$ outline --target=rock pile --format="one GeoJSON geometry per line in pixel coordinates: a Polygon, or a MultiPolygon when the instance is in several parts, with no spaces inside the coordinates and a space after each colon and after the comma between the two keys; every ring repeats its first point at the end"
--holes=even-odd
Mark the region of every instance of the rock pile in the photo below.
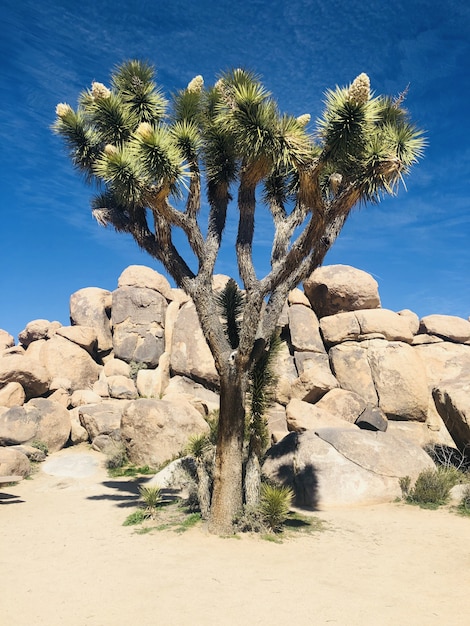
{"type": "MultiPolygon", "coordinates": [[[[412,479],[433,463],[422,447],[433,442],[463,450],[470,442],[470,321],[455,316],[431,315],[421,319],[409,310],[395,312],[381,308],[377,282],[367,273],[348,266],[326,266],[315,271],[301,289],[292,290],[279,322],[284,341],[277,359],[278,385],[268,419],[273,444],[263,469],[268,476],[293,483],[300,503],[310,507],[389,500],[399,495],[399,478],[408,474],[412,479]]],[[[102,451],[121,440],[132,463],[156,466],[173,457],[185,446],[190,435],[207,431],[206,416],[218,407],[217,376],[213,359],[201,331],[194,305],[181,290],[173,289],[165,278],[146,266],[130,266],[120,275],[115,292],[92,287],[75,292],[70,299],[70,327],[45,320],[32,320],[18,336],[18,346],[7,331],[0,330],[0,474],[28,474],[29,459],[40,459],[42,446],[51,451],[86,440],[102,451]]],[[[223,287],[227,277],[214,277],[215,288],[223,287]]]]}

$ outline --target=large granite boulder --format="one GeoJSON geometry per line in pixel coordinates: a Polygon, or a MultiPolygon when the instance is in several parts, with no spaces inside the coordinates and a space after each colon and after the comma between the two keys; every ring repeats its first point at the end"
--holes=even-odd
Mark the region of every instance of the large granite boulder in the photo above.
{"type": "Polygon", "coordinates": [[[159,358],[165,349],[164,334],[165,315],[167,306],[167,301],[158,291],[143,287],[133,287],[127,286],[118,288],[113,294],[112,318],[113,332],[113,347],[115,357],[128,362],[144,363],[152,367],[157,367],[159,358]]]}
{"type": "Polygon", "coordinates": [[[328,357],[325,353],[308,353],[296,352],[294,356],[299,375],[296,379],[290,381],[289,398],[297,398],[308,402],[315,403],[331,389],[339,387],[339,383],[332,373],[330,367],[328,357]]]}
{"type": "Polygon", "coordinates": [[[370,309],[380,307],[380,300],[378,292],[378,284],[371,275],[361,270],[345,265],[332,265],[317,268],[304,283],[304,291],[310,302],[313,309],[319,318],[347,311],[353,311],[361,309],[370,309]]]}
{"type": "Polygon", "coordinates": [[[0,475],[5,476],[19,476],[26,477],[30,474],[31,470],[30,462],[27,456],[18,450],[11,448],[0,447],[0,475]]]}
{"type": "Polygon", "coordinates": [[[306,430],[313,430],[324,427],[358,428],[355,425],[342,419],[341,417],[331,413],[317,404],[313,404],[297,399],[292,399],[286,407],[286,417],[287,427],[289,431],[298,432],[302,432],[306,430]]]}
{"type": "Polygon", "coordinates": [[[299,351],[307,351],[325,353],[325,348],[320,334],[318,318],[310,308],[300,304],[295,304],[289,307],[288,312],[290,335],[290,341],[294,350],[299,351]]]}
{"type": "Polygon", "coordinates": [[[12,347],[15,345],[15,341],[13,336],[6,331],[2,329],[0,329],[0,352],[4,350],[12,347]]]}
{"type": "Polygon", "coordinates": [[[458,343],[470,342],[470,321],[460,317],[448,315],[433,314],[423,317],[420,321],[420,332],[431,335],[437,336],[446,340],[458,343]]]}
{"type": "Polygon", "coordinates": [[[92,356],[96,354],[98,340],[96,331],[93,328],[84,326],[64,326],[56,330],[56,334],[76,344],[87,351],[92,356]]]}
{"type": "Polygon", "coordinates": [[[0,445],[15,445],[40,441],[46,444],[50,453],[62,449],[68,440],[71,429],[71,421],[67,409],[58,403],[44,398],[37,398],[31,400],[22,407],[13,407],[0,414],[0,445]]]}
{"type": "Polygon", "coordinates": [[[62,325],[56,321],[52,322],[42,319],[37,319],[28,323],[24,330],[19,333],[18,338],[21,345],[26,348],[34,341],[45,339],[50,339],[62,325]]]}
{"type": "Polygon", "coordinates": [[[25,401],[25,393],[23,388],[21,384],[17,382],[10,382],[0,389],[0,407],[5,407],[22,406],[25,401]]]}
{"type": "Polygon", "coordinates": [[[49,340],[43,340],[37,341],[30,345],[25,356],[31,355],[41,363],[45,368],[49,374],[51,381],[54,379],[68,379],[70,391],[78,389],[91,388],[98,379],[101,368],[87,351],[75,343],[67,339],[56,334],[49,340]]]}
{"type": "Polygon", "coordinates": [[[386,309],[369,309],[358,311],[341,313],[331,316],[322,317],[320,324],[321,333],[327,345],[334,345],[349,340],[360,340],[366,338],[382,338],[392,341],[402,341],[408,343],[412,343],[414,335],[412,331],[410,321],[407,317],[386,309]]]}
{"type": "Polygon", "coordinates": [[[219,380],[212,355],[202,332],[195,307],[191,301],[182,306],[179,310],[173,333],[171,352],[171,371],[173,375],[179,375],[188,377],[198,382],[214,387],[218,386],[219,380]]]}
{"type": "Polygon", "coordinates": [[[332,369],[342,388],[356,393],[363,397],[365,401],[373,406],[380,406],[389,419],[401,419],[425,421],[428,413],[428,385],[424,365],[415,348],[402,342],[391,342],[379,339],[362,341],[361,343],[349,342],[335,346],[329,351],[332,369]]]}
{"type": "Polygon", "coordinates": [[[125,444],[129,460],[138,465],[148,465],[157,467],[181,452],[187,444],[190,436],[208,432],[209,426],[198,411],[190,403],[183,399],[170,401],[153,399],[139,399],[128,404],[123,412],[121,422],[121,438],[125,444]]]}
{"type": "Polygon", "coordinates": [[[48,391],[51,380],[51,375],[47,368],[41,363],[37,359],[33,358],[26,354],[13,354],[0,357],[0,387],[12,382],[19,383],[23,388],[27,398],[40,396],[48,391]]]}
{"type": "Polygon", "coordinates": [[[438,413],[442,418],[449,432],[460,451],[464,452],[470,456],[470,369],[463,378],[440,382],[433,390],[433,396],[438,413]]]}
{"type": "Polygon", "coordinates": [[[292,487],[295,493],[296,506],[312,509],[327,509],[331,507],[373,504],[392,501],[401,496],[399,479],[407,475],[414,481],[422,470],[434,467],[432,460],[422,449],[407,440],[397,438],[386,433],[365,431],[355,428],[340,429],[336,428],[324,428],[317,431],[309,430],[302,433],[291,433],[270,449],[263,467],[263,473],[270,479],[292,487]]]}
{"type": "Polygon", "coordinates": [[[461,378],[470,370],[470,345],[457,344],[440,340],[436,343],[424,344],[414,346],[412,350],[416,351],[424,365],[428,384],[431,389],[444,380],[449,380],[461,378]]]}
{"type": "Polygon", "coordinates": [[[90,327],[96,331],[98,351],[101,353],[107,353],[111,350],[113,345],[110,321],[110,315],[112,299],[111,292],[106,290],[95,287],[90,287],[79,290],[70,296],[70,317],[72,324],[81,326],[90,327]]]}
{"type": "Polygon", "coordinates": [[[317,407],[328,412],[338,418],[351,423],[355,423],[358,417],[365,411],[367,404],[363,398],[358,394],[344,389],[334,388],[327,392],[316,404],[317,407]]]}
{"type": "Polygon", "coordinates": [[[132,287],[148,289],[158,292],[168,300],[172,300],[172,289],[167,279],[161,274],[149,267],[140,265],[131,265],[124,269],[118,279],[118,288],[125,287],[132,287]]]}
{"type": "Polygon", "coordinates": [[[121,420],[123,412],[129,401],[116,399],[114,400],[104,400],[98,404],[83,405],[78,408],[78,414],[80,423],[87,431],[91,440],[100,435],[109,435],[120,428],[121,420]]]}

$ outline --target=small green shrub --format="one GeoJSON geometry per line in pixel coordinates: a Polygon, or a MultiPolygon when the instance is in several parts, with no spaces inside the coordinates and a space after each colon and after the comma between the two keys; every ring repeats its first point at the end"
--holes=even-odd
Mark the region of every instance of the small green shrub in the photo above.
{"type": "Polygon", "coordinates": [[[152,485],[143,485],[139,487],[139,493],[141,498],[149,511],[155,510],[160,502],[161,492],[160,487],[152,485]]]}
{"type": "Polygon", "coordinates": [[[138,372],[142,369],[148,369],[148,365],[146,363],[140,362],[131,361],[129,364],[129,376],[135,383],[136,381],[138,372]]]}
{"type": "Polygon", "coordinates": [[[268,532],[269,528],[266,522],[265,517],[259,506],[245,506],[238,516],[236,516],[234,520],[234,528],[235,532],[241,532],[264,533],[268,532]]]}
{"type": "Polygon", "coordinates": [[[281,532],[283,524],[287,518],[294,494],[291,488],[284,486],[275,486],[265,483],[261,487],[260,505],[259,505],[265,521],[270,530],[274,532],[281,532]]]}
{"type": "Polygon", "coordinates": [[[403,497],[406,498],[410,495],[411,487],[411,477],[409,476],[404,476],[399,479],[399,482],[403,497]]]}
{"type": "Polygon", "coordinates": [[[117,470],[124,467],[128,462],[126,450],[124,445],[120,443],[116,443],[108,446],[105,451],[106,457],[105,465],[108,470],[117,470]]]}
{"type": "Polygon", "coordinates": [[[466,485],[463,492],[459,505],[457,508],[459,513],[463,515],[470,516],[470,485],[466,485]]]}
{"type": "Polygon", "coordinates": [[[420,473],[413,488],[406,499],[410,502],[426,506],[437,507],[448,503],[451,488],[458,483],[460,472],[454,468],[439,467],[436,469],[428,469],[420,473]]]}
{"type": "Polygon", "coordinates": [[[38,440],[33,440],[30,445],[44,453],[46,455],[48,455],[48,445],[46,442],[38,440]]]}
{"type": "Polygon", "coordinates": [[[127,517],[123,523],[123,526],[127,526],[136,525],[142,523],[148,517],[143,509],[138,509],[127,517]]]}

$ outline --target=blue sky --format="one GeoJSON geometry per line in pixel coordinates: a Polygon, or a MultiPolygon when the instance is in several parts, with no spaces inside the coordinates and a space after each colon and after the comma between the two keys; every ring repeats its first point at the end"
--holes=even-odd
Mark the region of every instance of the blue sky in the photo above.
{"type": "MultiPolygon", "coordinates": [[[[383,307],[395,310],[409,308],[421,316],[433,313],[470,316],[470,205],[468,189],[470,173],[470,6],[460,0],[396,0],[392,3],[375,0],[241,0],[194,1],[170,0],[80,0],[2,0],[0,7],[2,34],[0,41],[0,130],[1,214],[0,327],[16,336],[30,320],[43,318],[68,324],[69,297],[76,289],[92,286],[115,290],[119,274],[128,264],[145,264],[163,272],[161,267],[138,249],[131,239],[100,227],[92,219],[89,204],[91,192],[69,164],[60,140],[49,131],[58,101],[75,105],[78,94],[94,80],[106,83],[113,66],[129,58],[145,58],[157,66],[159,82],[167,93],[185,86],[198,73],[211,84],[222,71],[232,67],[246,67],[259,73],[284,110],[295,115],[310,113],[313,119],[320,114],[325,89],[349,84],[361,71],[369,74],[374,92],[397,95],[410,83],[406,105],[416,123],[426,130],[429,145],[424,159],[415,168],[397,197],[355,211],[325,262],[353,265],[373,274],[378,282],[383,307]]],[[[260,274],[267,269],[270,241],[262,216],[257,223],[257,265],[260,274]]],[[[228,228],[226,248],[217,269],[238,278],[230,252],[234,229],[228,228]]]]}

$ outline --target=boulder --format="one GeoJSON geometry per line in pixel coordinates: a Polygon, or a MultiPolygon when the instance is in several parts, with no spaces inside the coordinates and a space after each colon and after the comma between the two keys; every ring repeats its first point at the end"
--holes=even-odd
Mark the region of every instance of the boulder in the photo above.
{"type": "Polygon", "coordinates": [[[409,319],[387,309],[369,309],[360,311],[340,313],[332,316],[322,317],[320,324],[321,333],[327,345],[332,345],[346,341],[374,337],[384,338],[390,341],[402,341],[411,344],[414,336],[411,330],[409,319]]]}
{"type": "Polygon", "coordinates": [[[403,419],[421,421],[426,421],[428,406],[428,388],[424,364],[414,348],[404,342],[391,342],[379,339],[374,339],[358,343],[350,342],[336,346],[329,351],[333,371],[342,388],[359,393],[371,406],[380,406],[389,419],[403,419]]]}
{"type": "Polygon", "coordinates": [[[160,357],[158,367],[155,369],[141,369],[137,372],[136,383],[137,390],[140,396],[148,398],[161,398],[170,382],[170,361],[171,357],[168,352],[164,352],[160,357]]]}
{"type": "Polygon", "coordinates": [[[19,445],[11,446],[11,448],[23,454],[27,457],[30,462],[39,463],[44,462],[47,457],[46,452],[42,450],[35,446],[25,444],[19,445]]]}
{"type": "Polygon", "coordinates": [[[213,391],[206,388],[202,385],[189,378],[180,376],[175,376],[170,379],[163,396],[163,399],[167,399],[167,396],[175,396],[179,395],[187,398],[193,406],[200,405],[204,406],[203,415],[207,415],[210,413],[219,409],[219,395],[213,391]]]}
{"type": "Polygon", "coordinates": [[[265,415],[267,424],[268,432],[271,439],[277,441],[279,440],[289,432],[287,427],[286,410],[284,406],[275,402],[273,405],[268,408],[265,415]]]}
{"type": "Polygon", "coordinates": [[[70,405],[74,408],[85,405],[101,403],[101,397],[93,391],[89,389],[81,389],[73,392],[70,401],[70,405]]]}
{"type": "Polygon", "coordinates": [[[338,418],[351,423],[355,423],[358,417],[363,413],[367,406],[365,400],[358,394],[344,389],[334,388],[329,391],[316,403],[316,407],[320,408],[338,418]]]}
{"type": "Polygon", "coordinates": [[[425,369],[428,385],[431,389],[444,380],[450,380],[460,378],[464,376],[466,372],[470,371],[470,345],[456,344],[440,340],[438,343],[417,345],[412,348],[420,357],[425,369]]]}
{"type": "Polygon", "coordinates": [[[0,352],[4,350],[15,346],[15,341],[13,336],[11,335],[6,331],[2,329],[0,329],[0,352]]]}
{"type": "Polygon", "coordinates": [[[113,292],[112,318],[113,332],[113,348],[115,357],[128,362],[144,363],[152,367],[157,367],[159,358],[165,349],[164,340],[164,326],[167,303],[164,297],[156,290],[140,287],[121,287],[113,292]]]}
{"type": "Polygon", "coordinates": [[[19,333],[18,338],[20,343],[26,348],[34,341],[45,339],[50,339],[62,325],[58,322],[52,322],[42,319],[37,319],[28,323],[24,330],[19,333]]]}
{"type": "Polygon", "coordinates": [[[460,317],[448,315],[442,315],[434,314],[423,317],[420,321],[420,327],[419,331],[431,335],[435,335],[446,340],[458,343],[470,342],[470,321],[460,317]]]}
{"type": "Polygon", "coordinates": [[[87,431],[91,440],[101,434],[110,434],[114,431],[120,428],[122,414],[129,401],[121,400],[105,400],[97,404],[79,406],[78,412],[80,423],[87,431]]]}
{"type": "Polygon", "coordinates": [[[94,328],[83,326],[68,326],[57,329],[56,334],[76,344],[80,347],[86,350],[89,354],[94,355],[97,349],[97,334],[94,328]]]}
{"type": "Polygon", "coordinates": [[[418,315],[412,311],[408,309],[404,309],[397,312],[397,314],[406,319],[413,337],[419,332],[420,321],[418,315]]]}
{"type": "Polygon", "coordinates": [[[442,418],[449,432],[460,451],[469,454],[470,448],[470,369],[464,377],[439,383],[433,390],[433,396],[438,413],[442,418]]]}
{"type": "MultiPolygon", "coordinates": [[[[315,403],[330,390],[340,386],[337,380],[332,373],[329,364],[328,358],[326,354],[314,354],[310,353],[311,358],[301,360],[301,369],[303,370],[295,380],[291,381],[289,397],[303,400],[307,402],[315,403]]],[[[298,352],[296,353],[296,363],[297,359],[298,352]]]]}
{"type": "Polygon", "coordinates": [[[71,430],[71,421],[70,416],[66,408],[60,404],[49,399],[43,398],[37,398],[29,401],[24,407],[28,412],[32,410],[34,415],[39,414],[39,416],[36,433],[29,441],[37,440],[46,444],[49,452],[52,453],[58,451],[64,447],[69,438],[71,430]]]}
{"type": "Polygon", "coordinates": [[[214,387],[218,386],[219,380],[214,361],[201,329],[195,307],[191,301],[182,306],[179,310],[173,333],[171,352],[171,370],[173,375],[186,376],[198,382],[214,387]]]}
{"type": "Polygon", "coordinates": [[[112,348],[112,336],[109,316],[110,314],[112,298],[111,292],[106,290],[94,287],[90,287],[79,290],[70,296],[70,318],[73,325],[89,327],[93,328],[96,332],[98,349],[99,353],[108,353],[112,348]]]}
{"type": "Polygon", "coordinates": [[[30,357],[25,353],[24,355],[16,354],[0,357],[0,387],[10,382],[15,382],[20,384],[23,388],[27,398],[40,396],[47,392],[52,377],[46,367],[37,360],[30,357]]]}
{"type": "MultiPolygon", "coordinates": [[[[280,404],[285,405],[291,400],[291,388],[292,384],[298,377],[298,373],[295,362],[294,357],[290,354],[289,347],[286,342],[282,342],[274,358],[272,366],[274,375],[277,381],[274,392],[274,400],[280,404]]],[[[311,359],[314,353],[306,353],[311,359]]],[[[318,354],[318,357],[323,356],[318,354]]]]}
{"type": "Polygon", "coordinates": [[[151,478],[145,482],[145,486],[158,486],[163,492],[165,496],[167,494],[174,498],[176,494],[180,498],[188,498],[193,488],[197,473],[195,461],[192,457],[184,457],[175,460],[168,464],[151,478]]]}
{"type": "Polygon", "coordinates": [[[27,477],[30,473],[31,469],[30,462],[25,454],[24,454],[18,450],[11,448],[0,447],[0,475],[5,476],[18,476],[27,477]]]}
{"type": "Polygon", "coordinates": [[[367,406],[366,408],[356,420],[355,423],[359,428],[364,430],[379,431],[383,432],[387,431],[388,425],[388,421],[384,413],[380,407],[375,407],[367,406]]]}
{"type": "Polygon", "coordinates": [[[295,304],[289,307],[288,312],[290,335],[290,339],[293,349],[297,351],[310,351],[314,352],[325,353],[325,349],[322,339],[320,335],[318,318],[310,308],[300,304],[295,304]]]}
{"type": "Polygon", "coordinates": [[[123,271],[118,279],[118,288],[125,287],[134,287],[154,290],[164,296],[168,300],[172,300],[172,292],[171,287],[167,279],[156,271],[146,266],[138,265],[130,265],[123,271]]]}
{"type": "Polygon", "coordinates": [[[13,407],[0,414],[0,445],[17,445],[39,441],[46,444],[50,452],[58,451],[63,447],[69,438],[71,427],[70,417],[67,410],[61,405],[46,398],[37,398],[30,401],[21,407],[13,407]]]}
{"type": "Polygon", "coordinates": [[[304,291],[313,309],[319,318],[347,311],[376,308],[380,307],[380,300],[378,292],[378,284],[371,275],[361,270],[345,265],[332,265],[317,268],[304,283],[304,291]]]}
{"type": "Polygon", "coordinates": [[[112,398],[124,400],[129,400],[136,399],[138,396],[137,390],[133,380],[127,377],[120,375],[107,377],[109,397],[112,398]]]}
{"type": "Polygon", "coordinates": [[[344,421],[339,417],[332,414],[318,406],[298,399],[292,399],[286,407],[286,417],[287,427],[289,431],[300,432],[307,430],[314,430],[321,427],[332,426],[348,428],[346,427],[358,428],[352,424],[344,421]]]}
{"type": "Polygon", "coordinates": [[[114,357],[107,360],[104,364],[103,371],[106,377],[119,375],[123,376],[130,377],[130,368],[129,364],[122,360],[114,357]]]}
{"type": "Polygon", "coordinates": [[[392,501],[401,496],[399,481],[400,477],[409,476],[414,480],[424,469],[434,467],[432,460],[424,451],[410,442],[393,437],[387,433],[364,431],[357,428],[339,429],[333,427],[318,430],[320,437],[311,430],[300,433],[291,433],[269,450],[262,471],[270,479],[292,487],[295,493],[295,505],[310,509],[326,509],[340,506],[367,505],[392,501]]]}
{"type": "Polygon", "coordinates": [[[89,353],[78,345],[56,334],[52,339],[45,341],[38,341],[29,347],[26,356],[28,356],[30,350],[34,347],[34,353],[36,357],[49,373],[50,379],[59,378],[66,378],[70,383],[70,390],[91,388],[96,380],[98,379],[101,367],[94,360],[89,353]]]}
{"type": "Polygon", "coordinates": [[[299,289],[300,288],[295,288],[289,292],[288,297],[288,305],[294,305],[298,304],[306,306],[310,308],[310,303],[304,292],[299,289]]]}
{"type": "Polygon", "coordinates": [[[0,389],[0,406],[5,407],[22,406],[25,401],[25,392],[21,384],[17,382],[10,382],[0,389]]]}
{"type": "Polygon", "coordinates": [[[209,426],[196,409],[188,402],[184,400],[169,402],[165,400],[147,399],[140,399],[128,404],[122,415],[121,426],[121,436],[126,448],[129,460],[138,465],[146,464],[156,467],[180,453],[187,444],[190,436],[208,432],[209,426]]]}

